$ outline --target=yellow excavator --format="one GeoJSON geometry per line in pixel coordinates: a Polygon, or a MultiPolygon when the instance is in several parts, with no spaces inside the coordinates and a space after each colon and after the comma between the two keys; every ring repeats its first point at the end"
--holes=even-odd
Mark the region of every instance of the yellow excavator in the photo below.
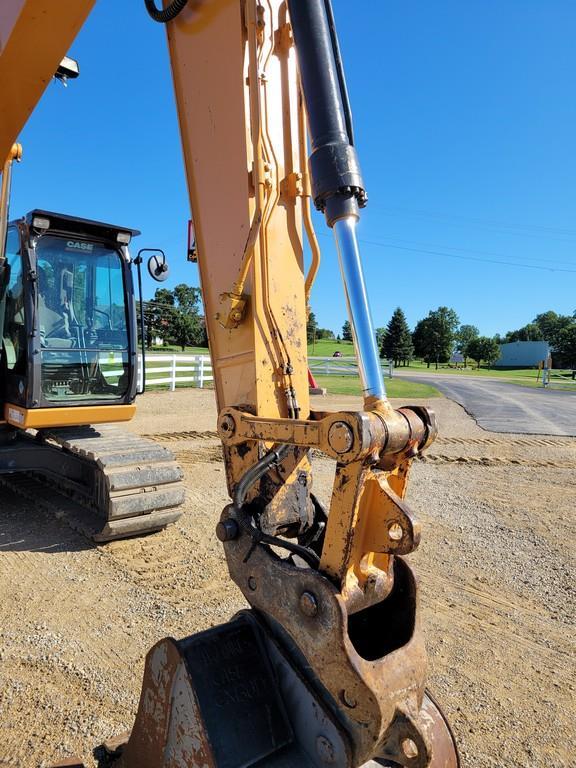
{"type": "Polygon", "coordinates": [[[129,243],[138,231],[43,210],[34,210],[18,220],[8,223],[11,164],[21,156],[21,147],[15,143],[4,166],[0,205],[0,405],[0,484],[50,510],[66,513],[67,519],[100,542],[158,531],[179,518],[184,497],[182,473],[170,450],[109,425],[133,418],[137,385],[137,339],[134,294],[129,243]]]}
{"type": "MultiPolygon", "coordinates": [[[[415,577],[405,557],[419,545],[421,527],[405,500],[410,465],[437,435],[433,412],[415,405],[394,410],[385,395],[355,229],[367,199],[354,141],[351,113],[330,0],[166,0],[162,9],[145,0],[146,11],[167,33],[196,242],[193,250],[199,266],[215,383],[218,418],[231,503],[224,509],[215,533],[222,542],[229,573],[251,606],[227,623],[182,640],[162,639],[148,653],[138,714],[131,733],[105,743],[107,764],[119,768],[238,768],[257,765],[266,768],[355,768],[362,765],[413,768],[457,768],[460,760],[449,726],[426,689],[426,658],[415,577]],[[310,216],[310,201],[322,212],[335,238],[364,393],[364,410],[332,412],[311,410],[307,379],[306,306],[321,257],[310,216]],[[312,492],[311,450],[320,451],[335,461],[335,477],[329,509],[324,509],[312,492]],[[304,236],[310,242],[311,266],[306,274],[303,256],[304,236]]],[[[5,0],[0,18],[0,138],[0,155],[5,157],[95,0],[5,0]]],[[[71,396],[52,382],[51,389],[69,405],[71,396]]]]}

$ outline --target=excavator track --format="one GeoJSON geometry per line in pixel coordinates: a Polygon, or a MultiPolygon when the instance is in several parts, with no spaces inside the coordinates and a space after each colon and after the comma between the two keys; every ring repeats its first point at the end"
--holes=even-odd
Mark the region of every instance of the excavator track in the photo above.
{"type": "Polygon", "coordinates": [[[44,429],[35,433],[17,433],[12,440],[0,446],[0,483],[44,508],[74,521],[86,520],[80,527],[98,543],[155,532],[173,523],[180,517],[185,495],[182,472],[170,450],[151,441],[108,426],[86,427],[44,429]]]}

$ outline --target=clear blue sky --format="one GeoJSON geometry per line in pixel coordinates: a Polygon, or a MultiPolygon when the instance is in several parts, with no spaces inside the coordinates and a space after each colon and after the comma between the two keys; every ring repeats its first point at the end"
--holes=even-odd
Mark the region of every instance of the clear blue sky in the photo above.
{"type": "MultiPolygon", "coordinates": [[[[576,45],[576,5],[573,0],[437,0],[365,0],[361,3],[334,0],[355,120],[356,142],[370,199],[359,228],[375,326],[385,325],[396,305],[404,309],[411,325],[439,305],[453,306],[463,323],[473,323],[487,335],[517,328],[548,308],[567,314],[576,310],[576,45]]],[[[139,228],[144,232],[135,245],[164,248],[173,268],[169,286],[182,281],[198,285],[197,268],[185,262],[188,205],[163,27],[149,20],[140,0],[120,4],[115,0],[101,0],[69,53],[80,61],[81,77],[65,89],[58,83],[51,84],[23,133],[24,161],[15,171],[12,218],[38,206],[139,228]]],[[[312,301],[320,325],[338,331],[345,318],[345,308],[331,235],[319,217],[317,221],[324,258],[312,301]]]]}

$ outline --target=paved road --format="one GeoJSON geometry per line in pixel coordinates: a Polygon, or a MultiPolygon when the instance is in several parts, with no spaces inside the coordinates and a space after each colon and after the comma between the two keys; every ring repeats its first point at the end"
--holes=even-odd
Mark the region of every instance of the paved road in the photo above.
{"type": "Polygon", "coordinates": [[[477,422],[484,429],[496,432],[505,432],[550,435],[576,436],[576,394],[559,390],[533,389],[483,378],[460,378],[454,375],[428,373],[424,374],[405,374],[396,370],[395,375],[415,381],[432,384],[444,394],[461,405],[477,422]]]}

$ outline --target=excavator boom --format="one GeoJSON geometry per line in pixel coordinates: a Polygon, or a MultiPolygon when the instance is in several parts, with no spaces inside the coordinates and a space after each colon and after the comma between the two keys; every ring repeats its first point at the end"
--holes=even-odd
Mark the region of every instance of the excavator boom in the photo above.
{"type": "Polygon", "coordinates": [[[57,70],[94,5],[94,0],[8,0],[0,4],[0,158],[5,159],[35,107],[57,70]]]}

